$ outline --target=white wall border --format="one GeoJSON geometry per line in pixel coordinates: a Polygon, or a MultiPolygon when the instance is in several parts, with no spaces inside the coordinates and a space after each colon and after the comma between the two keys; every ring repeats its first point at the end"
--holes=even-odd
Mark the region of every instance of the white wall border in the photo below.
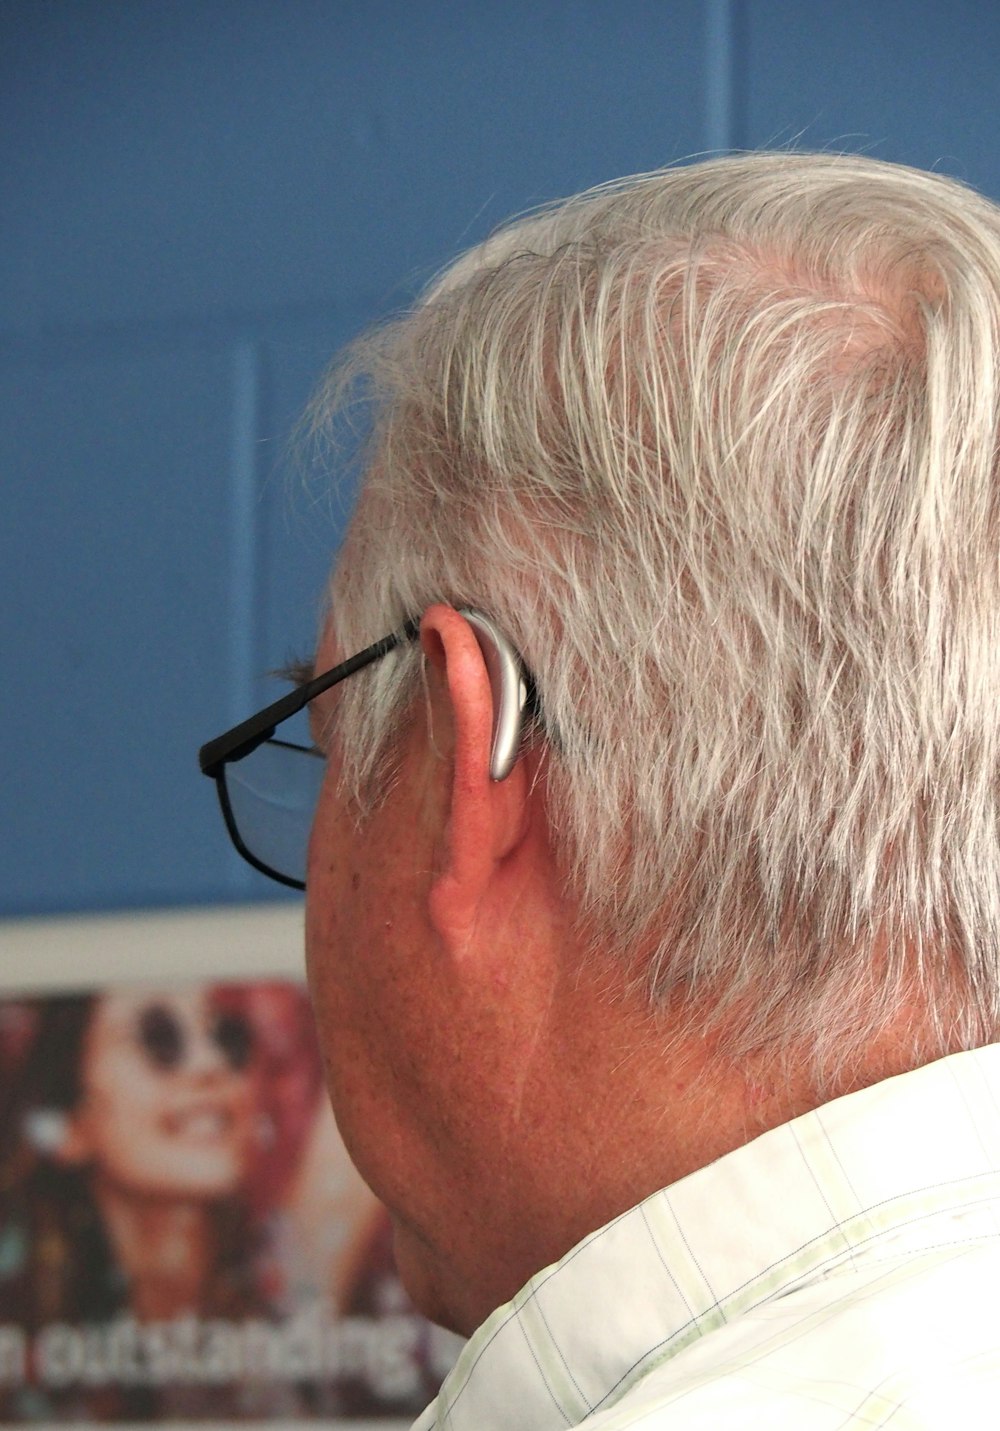
{"type": "Polygon", "coordinates": [[[164,983],[203,979],[238,980],[250,977],[304,978],[303,936],[304,904],[296,903],[35,918],[0,921],[0,993],[72,992],[110,984],[164,983]]]}

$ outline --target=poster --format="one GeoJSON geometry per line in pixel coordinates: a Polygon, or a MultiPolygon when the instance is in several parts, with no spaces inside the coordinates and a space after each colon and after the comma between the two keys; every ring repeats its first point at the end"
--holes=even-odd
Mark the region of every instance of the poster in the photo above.
{"type": "Polygon", "coordinates": [[[387,1215],[354,1173],[329,1113],[306,992],[294,969],[258,970],[234,926],[244,915],[137,917],[92,923],[84,938],[80,922],[5,930],[0,950],[6,972],[11,954],[45,933],[50,953],[18,962],[22,974],[0,990],[0,1418],[5,1424],[257,1421],[406,1425],[432,1398],[460,1345],[413,1311],[395,1273],[387,1215]],[[117,967],[113,947],[123,942],[134,951],[130,969],[117,967]],[[101,924],[105,943],[88,961],[84,948],[101,924]],[[136,964],[135,950],[149,951],[151,934],[159,957],[136,964]]]}

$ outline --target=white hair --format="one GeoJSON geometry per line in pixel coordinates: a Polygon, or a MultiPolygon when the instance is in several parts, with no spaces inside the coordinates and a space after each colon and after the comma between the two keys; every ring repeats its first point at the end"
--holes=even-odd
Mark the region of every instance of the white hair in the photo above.
{"type": "MultiPolygon", "coordinates": [[[[339,637],[357,648],[440,599],[485,610],[507,631],[536,679],[548,742],[550,821],[567,882],[594,947],[620,959],[625,979],[645,978],[653,1003],[713,998],[733,1056],[808,1044],[825,1078],[844,1075],[901,1009],[915,1007],[912,1062],[996,1038],[1000,1021],[1000,848],[996,775],[1000,729],[1000,506],[997,481],[1000,326],[1000,211],[948,179],[857,157],[759,152],[626,179],[514,223],[453,265],[417,308],[356,343],[319,393],[313,416],[325,431],[359,395],[374,416],[367,478],[334,588],[339,637]]],[[[357,792],[373,774],[414,694],[418,665],[413,652],[390,660],[344,699],[348,778],[357,792]]]]}

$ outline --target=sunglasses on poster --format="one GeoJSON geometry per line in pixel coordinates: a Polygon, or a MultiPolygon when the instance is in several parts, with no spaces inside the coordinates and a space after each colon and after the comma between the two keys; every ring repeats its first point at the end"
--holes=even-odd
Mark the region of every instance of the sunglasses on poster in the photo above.
{"type": "MultiPolygon", "coordinates": [[[[195,1024],[181,1017],[166,1003],[152,1002],[136,1013],[128,1035],[153,1073],[167,1075],[182,1070],[185,1063],[193,1057],[199,1041],[207,1041],[221,1056],[225,1066],[232,1073],[244,1072],[253,1057],[256,1041],[254,1031],[248,1019],[234,1010],[216,1010],[207,1025],[195,1024]]],[[[42,1106],[28,1109],[24,1116],[22,1126],[26,1142],[38,1153],[47,1157],[59,1156],[67,1139],[71,1110],[61,1107],[42,1106]]]]}
{"type": "Polygon", "coordinates": [[[244,1071],[250,1061],[254,1046],[254,1034],[248,1020],[238,1013],[224,1010],[215,1014],[207,1028],[196,1034],[167,1004],[153,1003],[137,1015],[134,1032],[137,1044],[151,1067],[160,1072],[169,1073],[179,1070],[192,1056],[196,1040],[200,1037],[206,1038],[222,1056],[229,1069],[234,1072],[244,1071]]]}

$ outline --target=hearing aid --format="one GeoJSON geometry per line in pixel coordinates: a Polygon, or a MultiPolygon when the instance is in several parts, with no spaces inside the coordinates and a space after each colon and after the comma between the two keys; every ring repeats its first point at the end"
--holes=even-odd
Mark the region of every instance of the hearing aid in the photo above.
{"type": "Polygon", "coordinates": [[[470,609],[460,609],[460,613],[469,623],[475,635],[485,662],[491,689],[493,709],[490,766],[491,780],[500,781],[509,775],[516,761],[522,735],[525,711],[528,701],[528,686],[521,663],[514,649],[492,620],[481,613],[470,609]]]}

